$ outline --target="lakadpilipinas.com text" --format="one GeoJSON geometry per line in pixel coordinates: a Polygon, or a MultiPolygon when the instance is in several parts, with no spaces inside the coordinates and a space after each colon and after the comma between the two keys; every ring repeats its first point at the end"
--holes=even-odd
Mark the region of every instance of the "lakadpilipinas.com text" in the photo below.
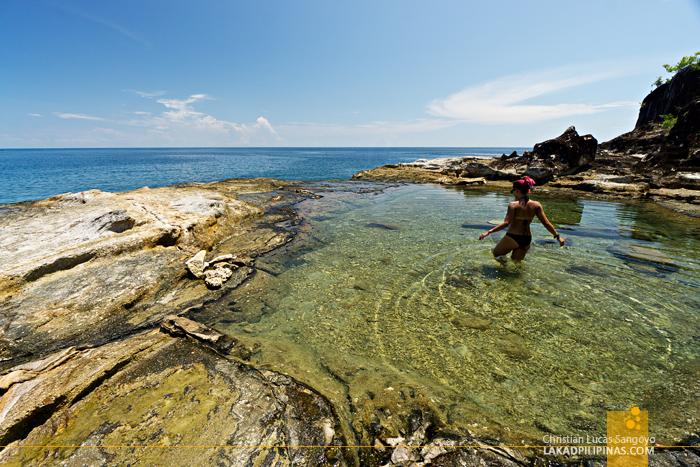
{"type": "Polygon", "coordinates": [[[613,437],[597,436],[588,436],[584,437],[572,436],[561,436],[545,435],[542,440],[546,444],[552,444],[552,446],[544,446],[544,455],[591,455],[595,456],[602,455],[645,455],[654,454],[654,448],[655,438],[651,437],[631,437],[617,436],[613,437]]]}

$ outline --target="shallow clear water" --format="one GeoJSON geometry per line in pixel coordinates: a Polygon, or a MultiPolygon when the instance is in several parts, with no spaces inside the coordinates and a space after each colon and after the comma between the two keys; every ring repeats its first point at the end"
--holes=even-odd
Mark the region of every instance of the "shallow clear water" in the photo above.
{"type": "MultiPolygon", "coordinates": [[[[317,359],[354,361],[368,369],[367,363],[428,382],[427,391],[443,389],[460,397],[454,403],[476,407],[499,425],[510,426],[536,437],[548,432],[561,436],[605,435],[605,412],[637,404],[650,415],[650,436],[668,443],[685,438],[700,426],[700,235],[700,220],[670,212],[650,203],[596,201],[534,195],[568,244],[563,249],[555,245],[549,233],[536,221],[532,227],[534,244],[523,263],[500,266],[490,252],[502,231],[479,243],[478,235],[503,219],[509,198],[504,193],[425,186],[405,186],[380,194],[326,193],[323,199],[306,201],[297,207],[305,220],[302,234],[294,243],[258,260],[258,267],[272,272],[264,294],[223,310],[212,323],[226,331],[289,343],[317,359]],[[254,322],[240,321],[248,307],[264,310],[254,322]]],[[[452,412],[469,419],[469,410],[452,412]]]]}

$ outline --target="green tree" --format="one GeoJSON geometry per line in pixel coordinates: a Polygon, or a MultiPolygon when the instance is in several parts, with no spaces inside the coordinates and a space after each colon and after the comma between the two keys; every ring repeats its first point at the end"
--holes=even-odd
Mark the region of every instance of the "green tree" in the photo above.
{"type": "MultiPolygon", "coordinates": [[[[666,71],[674,74],[686,67],[689,66],[693,67],[693,69],[700,70],[700,51],[692,55],[685,56],[675,65],[664,64],[663,66],[666,71]]],[[[653,86],[658,87],[668,82],[672,79],[670,78],[665,79],[664,81],[660,75],[652,85],[653,86]]]]}

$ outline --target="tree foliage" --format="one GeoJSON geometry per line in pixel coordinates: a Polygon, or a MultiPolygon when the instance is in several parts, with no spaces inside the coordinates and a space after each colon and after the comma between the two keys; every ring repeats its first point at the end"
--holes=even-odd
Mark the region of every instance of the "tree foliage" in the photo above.
{"type": "MultiPolygon", "coordinates": [[[[685,56],[675,65],[664,64],[663,66],[666,71],[674,74],[688,66],[694,67],[692,68],[700,71],[700,51],[692,55],[685,56]]],[[[664,81],[660,75],[652,85],[658,87],[668,82],[672,79],[670,78],[665,79],[664,81]]]]}

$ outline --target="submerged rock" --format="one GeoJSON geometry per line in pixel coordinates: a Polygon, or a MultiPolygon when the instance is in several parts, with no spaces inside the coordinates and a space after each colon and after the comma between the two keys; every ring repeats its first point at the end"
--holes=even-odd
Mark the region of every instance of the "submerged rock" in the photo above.
{"type": "Polygon", "coordinates": [[[490,325],[489,321],[477,317],[469,316],[448,316],[449,320],[456,328],[461,329],[470,329],[485,330],[489,329],[490,325]]]}
{"type": "Polygon", "coordinates": [[[382,229],[387,230],[401,230],[401,227],[393,224],[380,222],[374,222],[366,225],[365,227],[372,228],[382,229]]]}
{"type": "Polygon", "coordinates": [[[624,245],[622,246],[609,247],[607,251],[626,262],[649,266],[653,267],[662,272],[677,272],[679,269],[675,262],[665,254],[657,249],[635,245],[624,245]]]}
{"type": "Polygon", "coordinates": [[[514,359],[523,360],[527,360],[532,356],[522,340],[513,336],[510,336],[497,343],[497,347],[500,352],[506,356],[514,359]]]}
{"type": "Polygon", "coordinates": [[[570,265],[566,270],[571,273],[579,275],[590,275],[600,277],[608,277],[610,274],[596,267],[588,265],[570,265]]]}
{"type": "Polygon", "coordinates": [[[453,274],[447,278],[446,282],[451,285],[455,287],[474,289],[475,287],[472,281],[469,277],[463,275],[453,274]]]}

